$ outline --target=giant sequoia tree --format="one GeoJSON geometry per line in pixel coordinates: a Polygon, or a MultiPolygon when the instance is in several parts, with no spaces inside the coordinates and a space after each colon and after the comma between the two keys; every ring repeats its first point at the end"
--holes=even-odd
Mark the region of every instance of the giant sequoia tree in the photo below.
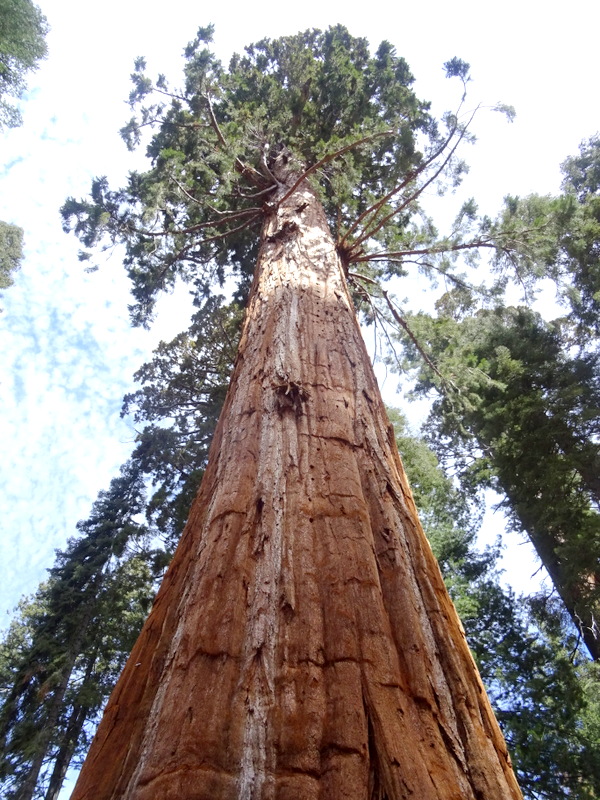
{"type": "MultiPolygon", "coordinates": [[[[134,320],[148,322],[156,294],[180,277],[194,284],[199,306],[229,270],[240,275],[239,297],[248,296],[245,323],[227,398],[214,436],[204,478],[179,545],[149,617],[106,710],[73,796],[77,798],[411,798],[520,798],[505,747],[433,555],[420,526],[345,281],[348,265],[380,261],[380,273],[392,273],[402,255],[464,248],[476,242],[434,241],[435,231],[416,222],[417,198],[425,186],[462,169],[454,154],[467,128],[452,114],[441,132],[411,91],[408,67],[386,43],[371,57],[366,44],[339,28],[259,43],[224,70],[205,47],[207,30],[187,50],[186,87],[175,93],[162,77],[153,85],[139,61],[132,103],[141,109],[124,132],[132,146],[149,126],[151,169],[131,175],[124,190],[112,191],[103,179],[95,182],[89,202],[67,202],[63,214],[89,247],[101,241],[124,244],[135,297],[134,320]]],[[[466,78],[465,65],[454,59],[447,71],[466,78]]]]}

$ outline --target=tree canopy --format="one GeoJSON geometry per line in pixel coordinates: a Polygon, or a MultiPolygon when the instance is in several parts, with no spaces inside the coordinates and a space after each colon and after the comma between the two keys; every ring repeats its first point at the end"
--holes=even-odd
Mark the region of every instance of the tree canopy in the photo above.
{"type": "Polygon", "coordinates": [[[37,6],[30,0],[0,0],[0,129],[21,125],[21,114],[14,101],[20,98],[26,87],[26,78],[29,72],[37,68],[39,61],[47,55],[46,37],[48,26],[46,19],[37,6]]]}
{"type": "MultiPolygon", "coordinates": [[[[125,245],[125,263],[133,284],[132,320],[137,324],[149,323],[157,292],[170,288],[178,277],[191,284],[198,299],[231,274],[237,277],[239,299],[243,299],[256,261],[259,226],[278,183],[269,165],[284,147],[298,166],[299,181],[308,177],[317,188],[346,265],[376,261],[378,275],[399,274],[398,263],[403,254],[432,254],[475,247],[475,241],[463,241],[461,230],[442,238],[428,221],[421,221],[418,197],[426,187],[442,188],[459,180],[465,166],[456,153],[461,142],[468,138],[469,115],[459,109],[438,123],[412,91],[413,78],[406,63],[386,41],[371,55],[366,40],[352,37],[341,25],[323,32],[314,30],[273,41],[264,40],[247,48],[244,56],[234,56],[227,71],[207,48],[213,30],[203,28],[186,50],[185,83],[181,89],[172,89],[163,75],[152,81],[145,73],[145,60],[137,59],[130,102],[136,113],[121,133],[131,148],[146,140],[150,170],[131,174],[126,186],[114,191],[103,177],[94,182],[89,200],[69,199],[62,209],[65,229],[74,231],[85,245],[80,257],[88,261],[95,246],[125,245]]],[[[450,76],[466,74],[468,66],[457,59],[446,69],[450,76]]]]}
{"type": "Polygon", "coordinates": [[[13,281],[12,275],[19,267],[21,263],[23,255],[23,231],[20,227],[1,221],[0,222],[0,289],[5,289],[12,285],[13,281]]]}
{"type": "Polygon", "coordinates": [[[414,339],[405,341],[409,358],[419,368],[418,393],[439,392],[428,421],[429,434],[445,464],[457,470],[466,488],[487,486],[499,492],[514,527],[527,533],[594,659],[599,657],[600,518],[598,489],[600,394],[597,302],[599,290],[598,249],[600,238],[594,166],[598,156],[598,137],[583,144],[580,157],[565,162],[565,193],[558,197],[508,198],[501,216],[502,226],[538,231],[513,255],[524,283],[533,294],[541,279],[551,280],[564,315],[547,321],[529,307],[506,306],[496,300],[493,306],[475,311],[461,287],[452,290],[439,300],[436,315],[419,314],[409,320],[414,339]],[[424,362],[416,342],[428,353],[429,363],[424,362]]]}

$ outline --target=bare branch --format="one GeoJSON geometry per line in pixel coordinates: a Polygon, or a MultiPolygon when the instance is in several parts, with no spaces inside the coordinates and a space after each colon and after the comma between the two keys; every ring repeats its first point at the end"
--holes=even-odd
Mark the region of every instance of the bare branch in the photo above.
{"type": "Polygon", "coordinates": [[[361,223],[369,214],[374,214],[394,196],[405,188],[433,163],[449,144],[456,131],[456,127],[454,127],[448,138],[444,142],[424,163],[417,168],[411,171],[402,183],[397,185],[385,195],[363,212],[359,216],[350,227],[338,243],[338,246],[342,246],[348,237],[361,223]]]}
{"type": "Polygon", "coordinates": [[[466,125],[461,131],[456,142],[437,170],[431,176],[431,177],[406,199],[402,202],[400,206],[393,210],[382,218],[375,226],[364,231],[356,240],[353,244],[353,248],[358,247],[365,241],[376,233],[391,219],[402,211],[422,193],[441,173],[445,168],[463,139],[472,120],[478,109],[475,109],[466,125]]]}
{"type": "Polygon", "coordinates": [[[393,317],[406,333],[409,337],[429,367],[440,379],[445,387],[456,389],[442,374],[434,364],[429,356],[425,351],[406,321],[397,311],[386,290],[382,289],[382,294],[393,317]]]}
{"type": "Polygon", "coordinates": [[[368,300],[374,316],[374,323],[376,328],[378,318],[381,319],[381,328],[386,338],[389,347],[401,371],[402,371],[401,363],[389,334],[388,329],[388,322],[377,306],[374,301],[374,296],[370,293],[366,291],[365,287],[358,284],[355,279],[361,279],[380,288],[379,284],[375,281],[359,274],[353,273],[348,273],[348,275],[359,294],[368,300]]]}
{"type": "MultiPolygon", "coordinates": [[[[466,243],[450,245],[439,245],[426,248],[421,248],[402,251],[379,252],[358,256],[355,258],[350,257],[350,263],[358,263],[362,262],[401,259],[406,256],[417,255],[430,255],[472,249],[485,248],[506,250],[499,243],[495,243],[487,239],[481,239],[466,243]]],[[[511,253],[507,248],[506,253],[511,253]]]]}
{"type": "Polygon", "coordinates": [[[249,194],[245,194],[237,190],[236,196],[246,199],[254,199],[258,197],[262,196],[271,192],[277,188],[277,184],[275,183],[255,193],[249,194]]]}
{"type": "Polygon", "coordinates": [[[380,291],[394,319],[407,334],[428,366],[440,379],[445,386],[453,390],[456,388],[440,372],[424,349],[404,318],[400,314],[394,305],[387,292],[377,281],[357,273],[348,272],[349,277],[367,282],[377,287],[380,291]]]}
{"type": "Polygon", "coordinates": [[[441,275],[462,288],[472,291],[476,291],[475,287],[468,284],[455,276],[451,273],[445,271],[432,262],[420,261],[409,259],[399,261],[396,263],[404,264],[408,263],[417,265],[418,266],[426,267],[436,271],[441,275]]]}

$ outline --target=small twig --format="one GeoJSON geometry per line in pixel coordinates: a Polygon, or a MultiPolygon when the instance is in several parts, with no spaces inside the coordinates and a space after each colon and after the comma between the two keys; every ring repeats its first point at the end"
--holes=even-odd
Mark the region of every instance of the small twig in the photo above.
{"type": "Polygon", "coordinates": [[[250,194],[245,194],[237,190],[237,196],[246,199],[254,199],[258,197],[262,196],[271,192],[277,188],[277,184],[275,182],[274,184],[265,188],[258,192],[250,194]]]}
{"type": "Polygon", "coordinates": [[[359,279],[366,282],[376,286],[376,287],[381,288],[379,282],[369,277],[365,276],[361,274],[348,271],[347,273],[348,277],[355,279],[359,279]]]}
{"type": "Polygon", "coordinates": [[[174,177],[172,177],[173,180],[182,193],[192,202],[200,206],[204,204],[198,200],[190,194],[182,184],[174,177]]]}
{"type": "Polygon", "coordinates": [[[440,379],[444,385],[449,385],[447,380],[438,369],[423,348],[415,335],[410,328],[407,322],[398,313],[389,297],[387,291],[382,289],[382,294],[387,304],[389,309],[397,323],[399,324],[409,337],[429,367],[440,379]]]}
{"type": "MultiPolygon", "coordinates": [[[[374,318],[374,327],[376,331],[377,319],[381,319],[381,328],[386,338],[391,351],[399,368],[401,369],[401,363],[387,329],[388,322],[375,304],[373,295],[365,290],[366,289],[358,284],[355,279],[360,278],[367,280],[368,282],[378,286],[377,282],[354,273],[348,273],[352,283],[356,288],[360,295],[366,298],[373,312],[374,318]]],[[[377,349],[375,344],[374,350],[376,354],[377,349]]]]}
{"type": "Polygon", "coordinates": [[[154,84],[152,91],[167,97],[174,99],[180,100],[185,103],[188,103],[188,98],[178,94],[161,89],[154,84]]]}
{"type": "Polygon", "coordinates": [[[473,287],[450,273],[446,272],[441,268],[431,262],[419,261],[411,259],[401,260],[395,261],[394,259],[390,259],[393,263],[406,264],[413,264],[422,267],[430,268],[434,270],[457,285],[470,291],[478,291],[473,287]]]}

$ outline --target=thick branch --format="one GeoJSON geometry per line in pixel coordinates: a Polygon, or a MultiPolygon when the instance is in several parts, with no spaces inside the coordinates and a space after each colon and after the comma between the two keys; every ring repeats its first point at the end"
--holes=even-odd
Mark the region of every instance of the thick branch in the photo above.
{"type": "Polygon", "coordinates": [[[338,246],[342,246],[347,239],[366,217],[372,214],[376,214],[378,210],[394,196],[405,188],[433,163],[449,144],[456,131],[455,127],[450,135],[438,149],[421,165],[410,172],[403,182],[397,185],[385,195],[359,215],[338,243],[338,246]]]}
{"type": "Polygon", "coordinates": [[[472,120],[476,111],[474,111],[468,123],[462,130],[455,144],[440,166],[427,181],[423,184],[396,208],[382,218],[374,227],[366,229],[356,240],[353,244],[353,248],[358,247],[365,241],[374,235],[391,219],[402,211],[422,193],[441,173],[445,168],[454,154],[459,145],[466,134],[468,126],[472,120]]]}
{"type": "Polygon", "coordinates": [[[337,157],[360,145],[381,137],[392,135],[394,131],[387,130],[367,136],[355,141],[332,153],[325,156],[307,169],[303,173],[292,186],[279,202],[282,203],[290,197],[307,177],[325,164],[337,157]]]}

